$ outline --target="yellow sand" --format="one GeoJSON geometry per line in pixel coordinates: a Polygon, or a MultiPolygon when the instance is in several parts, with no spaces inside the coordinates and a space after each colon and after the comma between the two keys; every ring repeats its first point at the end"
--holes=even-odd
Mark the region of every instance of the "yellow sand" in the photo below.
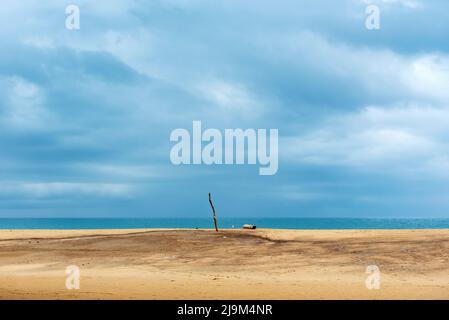
{"type": "Polygon", "coordinates": [[[228,230],[217,233],[209,230],[143,230],[136,230],[12,231],[0,230],[0,299],[7,299],[449,299],[449,230],[396,230],[380,231],[376,230],[314,231],[288,230],[228,230]],[[77,290],[68,290],[65,285],[67,276],[65,270],[68,265],[78,265],[81,271],[81,288],[77,290]],[[368,290],[365,285],[367,265],[377,265],[381,272],[381,288],[377,290],[368,290]]]}

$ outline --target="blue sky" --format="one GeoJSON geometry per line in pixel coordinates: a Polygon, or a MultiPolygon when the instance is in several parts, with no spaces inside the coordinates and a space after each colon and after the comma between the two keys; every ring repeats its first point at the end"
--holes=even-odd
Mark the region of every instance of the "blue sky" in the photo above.
{"type": "Polygon", "coordinates": [[[249,1],[164,0],[156,1],[18,1],[6,0],[0,7],[0,217],[198,217],[211,215],[206,193],[212,192],[220,216],[377,217],[449,217],[449,19],[449,2],[440,0],[249,1]],[[259,176],[257,166],[173,166],[170,161],[170,132],[177,128],[191,128],[193,120],[201,120],[205,128],[279,128],[279,170],[275,176],[259,176]],[[365,7],[371,3],[381,9],[381,30],[370,31],[365,28],[365,7]],[[81,12],[81,30],[65,29],[65,9],[68,4],[77,4],[81,12]]]}

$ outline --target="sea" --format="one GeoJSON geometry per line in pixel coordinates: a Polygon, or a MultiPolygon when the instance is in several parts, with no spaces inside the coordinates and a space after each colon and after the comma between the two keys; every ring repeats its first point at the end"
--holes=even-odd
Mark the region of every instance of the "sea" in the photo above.
{"type": "MultiPolygon", "coordinates": [[[[240,217],[236,218],[223,217],[218,219],[218,224],[219,228],[240,229],[245,224],[252,224],[260,228],[287,229],[312,230],[327,230],[374,229],[449,229],[449,219],[379,219],[357,218],[255,218],[251,217],[245,218],[240,217]]],[[[213,218],[0,218],[0,229],[117,229],[158,228],[214,228],[213,222],[213,218]]]]}

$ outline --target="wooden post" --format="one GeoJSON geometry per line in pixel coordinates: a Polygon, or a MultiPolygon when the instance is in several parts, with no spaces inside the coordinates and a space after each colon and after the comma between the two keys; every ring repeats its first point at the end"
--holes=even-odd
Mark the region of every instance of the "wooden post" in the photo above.
{"type": "Polygon", "coordinates": [[[215,229],[218,233],[217,219],[216,216],[216,212],[213,204],[211,199],[211,195],[209,192],[209,202],[212,208],[213,212],[213,216],[215,228],[215,229]]]}

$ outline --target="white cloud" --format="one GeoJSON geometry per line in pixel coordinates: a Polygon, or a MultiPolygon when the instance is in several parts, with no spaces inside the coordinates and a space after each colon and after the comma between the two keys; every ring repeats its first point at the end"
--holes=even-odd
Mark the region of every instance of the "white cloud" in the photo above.
{"type": "Polygon", "coordinates": [[[3,88],[4,92],[3,101],[1,108],[2,113],[0,120],[3,126],[24,129],[45,129],[51,119],[51,114],[44,106],[45,95],[41,88],[36,84],[19,77],[7,77],[5,78],[0,78],[0,84],[3,88]]]}
{"type": "MultiPolygon", "coordinates": [[[[289,66],[292,71],[297,70],[298,74],[309,72],[310,81],[334,79],[336,88],[342,84],[351,83],[355,92],[365,93],[367,101],[372,98],[394,101],[402,100],[407,101],[419,100],[437,103],[446,103],[449,98],[449,56],[442,53],[430,53],[411,55],[402,55],[387,49],[380,49],[354,46],[339,42],[331,41],[315,33],[302,31],[298,33],[273,34],[256,40],[263,51],[272,56],[276,56],[278,60],[289,66]]],[[[323,93],[330,88],[323,87],[323,93]]]]}
{"type": "Polygon", "coordinates": [[[420,7],[421,6],[421,2],[420,1],[412,0],[360,0],[360,2],[366,5],[374,4],[381,5],[386,5],[390,6],[394,5],[398,5],[411,9],[416,9],[420,7]]]}
{"type": "Polygon", "coordinates": [[[99,196],[112,197],[128,197],[132,195],[134,191],[133,187],[127,184],[117,183],[81,183],[59,182],[41,182],[37,183],[33,182],[2,182],[0,185],[0,194],[22,194],[28,196],[39,198],[44,197],[51,197],[67,195],[99,196]]]}
{"type": "Polygon", "coordinates": [[[257,107],[257,101],[243,85],[235,83],[223,81],[207,81],[197,86],[197,93],[200,97],[204,98],[214,104],[227,109],[236,110],[248,110],[257,107]]]}
{"type": "Polygon", "coordinates": [[[410,91],[420,97],[434,99],[438,101],[449,101],[449,57],[435,54],[429,54],[418,58],[410,62],[401,74],[401,82],[410,89],[410,91]]]}
{"type": "Polygon", "coordinates": [[[32,36],[27,38],[22,42],[26,45],[31,46],[42,49],[53,49],[55,48],[55,44],[53,39],[47,36],[32,36]]]}
{"type": "Polygon", "coordinates": [[[73,167],[79,168],[84,171],[90,174],[96,174],[110,178],[108,179],[114,178],[129,179],[136,180],[152,178],[160,177],[165,170],[161,167],[142,165],[131,165],[93,164],[80,164],[73,167]]]}
{"type": "Polygon", "coordinates": [[[447,140],[447,129],[449,125],[449,108],[426,107],[413,106],[368,107],[355,113],[329,118],[318,128],[299,136],[286,138],[282,142],[282,153],[288,161],[320,165],[342,166],[359,170],[370,171],[382,170],[389,173],[421,173],[441,175],[446,175],[447,170],[442,170],[449,167],[449,144],[447,140]]]}

